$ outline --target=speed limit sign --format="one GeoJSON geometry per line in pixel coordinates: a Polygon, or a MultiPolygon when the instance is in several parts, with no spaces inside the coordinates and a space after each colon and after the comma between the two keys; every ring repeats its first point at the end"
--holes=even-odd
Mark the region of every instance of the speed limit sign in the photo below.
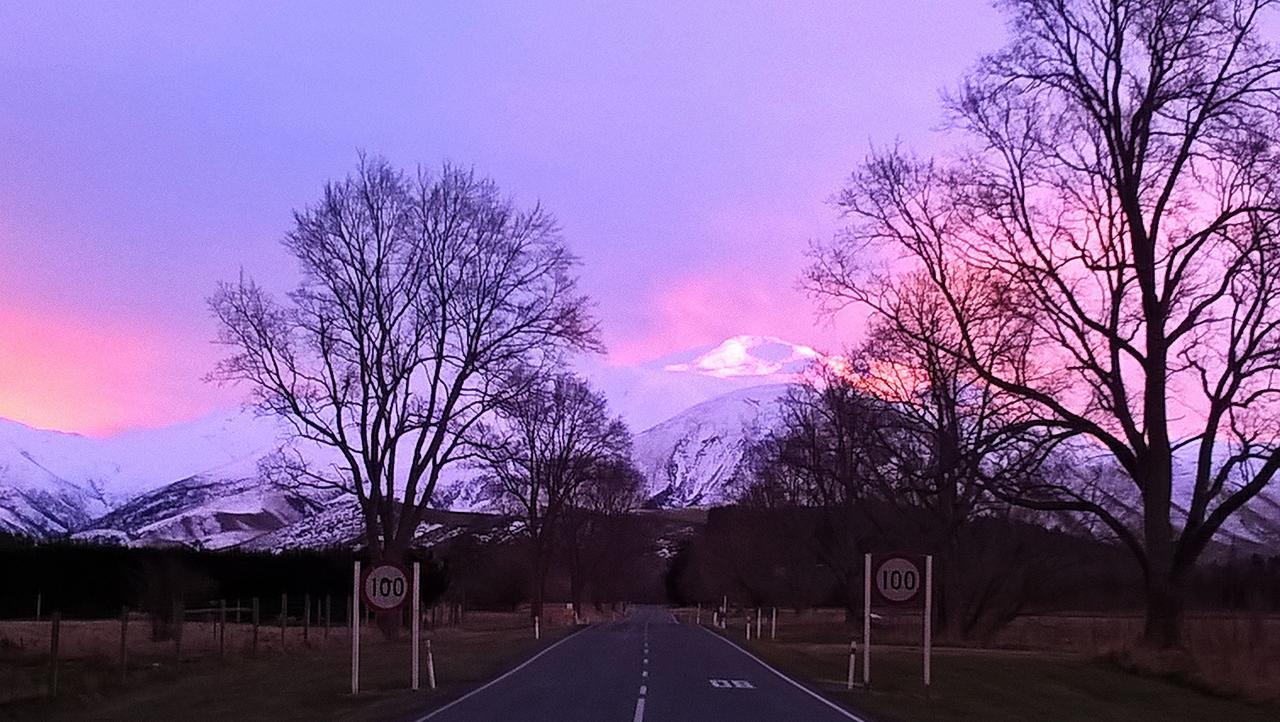
{"type": "MultiPolygon", "coordinates": [[[[922,596],[921,612],[923,647],[923,679],[926,687],[931,684],[933,559],[931,555],[891,554],[875,563],[872,553],[864,553],[864,578],[863,631],[862,639],[863,685],[869,687],[871,679],[870,666],[871,657],[872,607],[875,600],[892,605],[914,607],[922,596]]],[[[852,690],[854,673],[854,663],[851,655],[847,686],[852,690]]]]}
{"type": "Polygon", "coordinates": [[[383,564],[373,568],[366,574],[362,585],[363,597],[367,604],[376,611],[387,611],[396,609],[404,603],[410,589],[405,571],[397,565],[383,564]]]}
{"type": "Polygon", "coordinates": [[[888,602],[897,603],[904,603],[912,601],[922,588],[922,576],[916,562],[906,557],[897,556],[887,559],[880,564],[875,573],[874,578],[877,592],[888,602]]]}

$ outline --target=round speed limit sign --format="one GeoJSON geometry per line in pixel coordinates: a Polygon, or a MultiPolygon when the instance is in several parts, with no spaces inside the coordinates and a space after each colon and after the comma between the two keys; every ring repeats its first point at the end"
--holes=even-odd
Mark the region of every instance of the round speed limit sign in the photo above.
{"type": "Polygon", "coordinates": [[[393,564],[384,564],[373,568],[366,575],[362,586],[364,599],[371,608],[381,611],[395,610],[405,602],[409,589],[407,577],[403,569],[393,564]]]}
{"type": "Polygon", "coordinates": [[[906,602],[912,600],[921,589],[922,581],[918,566],[911,560],[901,557],[893,557],[880,564],[875,575],[875,584],[880,595],[889,602],[906,602]]]}

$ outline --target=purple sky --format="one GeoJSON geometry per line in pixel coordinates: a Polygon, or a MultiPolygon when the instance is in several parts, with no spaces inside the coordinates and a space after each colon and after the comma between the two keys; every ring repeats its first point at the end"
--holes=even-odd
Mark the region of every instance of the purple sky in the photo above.
{"type": "Polygon", "coordinates": [[[317,3],[5,3],[0,12],[0,416],[39,426],[97,434],[180,421],[238,403],[238,394],[200,381],[218,355],[204,301],[216,282],[245,270],[277,290],[290,286],[295,266],[278,245],[293,209],[313,200],[324,182],[350,171],[361,148],[405,166],[451,160],[474,165],[524,202],[540,200],[558,215],[570,245],[582,258],[584,288],[595,297],[611,355],[583,365],[638,423],[649,423],[667,409],[645,395],[663,395],[664,359],[741,334],[771,335],[821,348],[836,348],[856,335],[856,321],[825,325],[795,287],[808,239],[830,235],[836,220],[825,202],[874,141],[935,147],[939,92],[1004,36],[1000,18],[984,1],[728,2],[364,4],[324,7],[317,3]]]}

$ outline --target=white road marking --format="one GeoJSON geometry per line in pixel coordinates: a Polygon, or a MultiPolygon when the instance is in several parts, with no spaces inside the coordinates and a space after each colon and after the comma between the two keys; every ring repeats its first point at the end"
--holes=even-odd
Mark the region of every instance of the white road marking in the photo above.
{"type": "Polygon", "coordinates": [[[642,673],[642,677],[648,678],[648,670],[643,670],[642,673]]]}
{"type": "Polygon", "coordinates": [[[645,698],[641,697],[637,701],[633,718],[633,722],[643,722],[645,702],[645,698]]]}
{"type": "Polygon", "coordinates": [[[642,684],[639,690],[639,696],[643,696],[647,694],[647,686],[642,684]]]}
{"type": "Polygon", "coordinates": [[[830,701],[797,682],[730,640],[716,633],[705,627],[701,627],[704,631],[747,656],[780,678],[847,718],[859,722],[868,722],[868,720],[857,716],[846,709],[830,701]]]}
{"type": "Polygon", "coordinates": [[[509,671],[449,703],[416,720],[415,722],[424,722],[438,715],[456,705],[514,674],[565,642],[578,636],[578,634],[573,633],[557,641],[509,671]]]}

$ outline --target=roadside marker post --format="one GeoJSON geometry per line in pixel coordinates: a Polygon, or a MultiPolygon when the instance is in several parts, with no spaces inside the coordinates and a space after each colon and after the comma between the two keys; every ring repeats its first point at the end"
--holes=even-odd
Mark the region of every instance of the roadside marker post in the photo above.
{"type": "Polygon", "coordinates": [[[698,602],[697,607],[695,622],[697,625],[701,625],[701,604],[698,602]]]}
{"type": "Polygon", "coordinates": [[[436,689],[436,680],[434,666],[432,646],[432,639],[426,639],[427,665],[428,687],[433,690],[436,689]]]}
{"type": "Polygon", "coordinates": [[[849,649],[848,668],[846,690],[852,690],[854,686],[857,646],[856,638],[851,640],[849,649]]]}
{"type": "Polygon", "coordinates": [[[777,608],[773,606],[772,610],[771,627],[771,631],[770,640],[776,640],[777,612],[777,608]]]}
{"type": "Polygon", "coordinates": [[[421,617],[420,581],[420,562],[414,561],[412,571],[412,616],[411,623],[412,645],[412,683],[411,687],[413,691],[417,691],[420,685],[419,662],[420,629],[421,617]]]}
{"type": "Polygon", "coordinates": [[[41,622],[42,606],[42,593],[38,592],[36,596],[35,615],[35,622],[41,622]]]}
{"type": "Polygon", "coordinates": [[[535,616],[534,620],[534,624],[535,640],[540,640],[540,617],[535,616]]]}
{"type": "Polygon", "coordinates": [[[762,627],[762,611],[760,607],[757,607],[755,611],[756,615],[756,624],[755,635],[758,640],[761,637],[762,627]]]}
{"type": "Polygon", "coordinates": [[[359,692],[360,633],[359,612],[361,569],[361,564],[360,560],[355,560],[353,567],[353,583],[352,606],[349,616],[351,623],[352,661],[351,672],[351,691],[354,696],[359,692]]]}
{"type": "Polygon", "coordinates": [[[750,642],[751,639],[751,623],[750,614],[748,613],[745,620],[745,639],[750,642]]]}

